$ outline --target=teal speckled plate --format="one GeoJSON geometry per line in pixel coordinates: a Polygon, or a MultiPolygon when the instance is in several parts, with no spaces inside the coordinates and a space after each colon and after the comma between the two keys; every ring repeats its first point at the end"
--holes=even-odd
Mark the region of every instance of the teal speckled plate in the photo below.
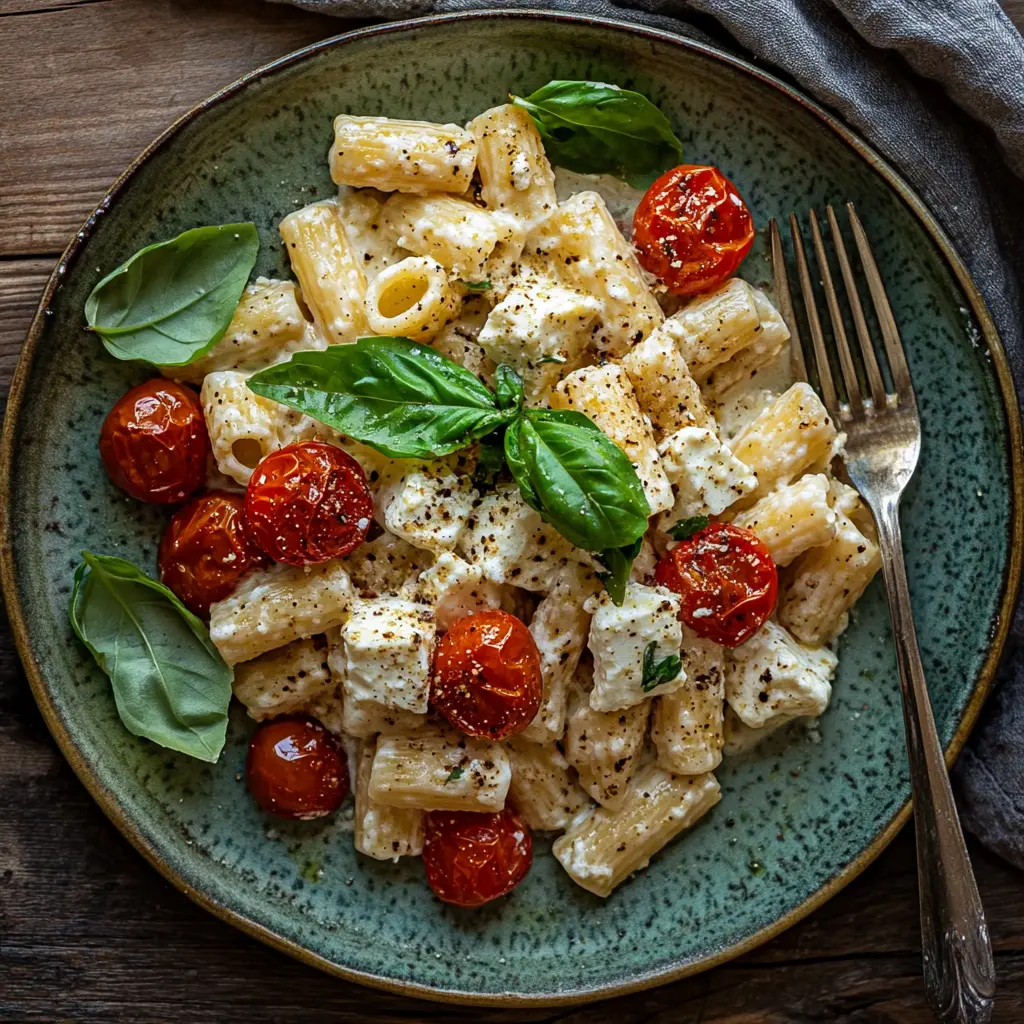
{"type": "MultiPolygon", "coordinates": [[[[147,376],[145,368],[114,362],[82,327],[82,302],[99,277],[141,246],[203,224],[253,219],[262,234],[259,274],[288,274],[275,224],[296,207],[333,192],[326,161],[333,115],[344,111],[456,122],[554,78],[593,78],[640,90],[660,105],[681,133],[688,161],[718,164],[739,185],[758,221],[831,201],[855,200],[876,247],[917,384],[924,431],[924,455],[904,508],[905,540],[918,629],[940,734],[954,756],[976,716],[1003,641],[1020,571],[1020,426],[1001,346],[974,287],[922,204],[866,146],[805,99],[760,71],[711,49],[655,31],[568,16],[512,12],[455,16],[362,30],[319,44],[252,74],[182,118],[127,171],[72,244],[50,282],[16,374],[4,437],[3,573],[6,597],[30,680],[50,728],[78,775],[126,836],[173,882],[205,907],[260,938],[332,972],[374,985],[435,998],[498,1004],[551,1004],[611,995],[679,977],[748,950],[807,914],[863,869],[907,819],[909,790],[897,681],[882,589],[872,585],[844,635],[833,704],[815,732],[792,732],[722,767],[723,800],[708,817],[604,902],[573,886],[542,843],[527,881],[498,904],[467,913],[434,900],[416,860],[392,866],[360,857],[338,822],[292,824],[268,820],[247,796],[241,779],[249,722],[234,713],[226,751],[215,767],[177,756],[127,734],[117,717],[108,682],[72,637],[65,610],[79,548],[119,554],[152,568],[165,512],[127,500],[104,477],[96,445],[102,416],[120,394],[147,376]]],[[[764,273],[763,250],[746,267],[764,273]]]]}

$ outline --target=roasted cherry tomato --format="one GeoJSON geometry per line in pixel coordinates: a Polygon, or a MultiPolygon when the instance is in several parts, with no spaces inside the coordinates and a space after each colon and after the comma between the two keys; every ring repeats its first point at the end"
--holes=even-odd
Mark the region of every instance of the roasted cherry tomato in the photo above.
{"type": "Polygon", "coordinates": [[[422,856],[428,883],[435,894],[444,901],[466,907],[476,907],[508,893],[524,878],[532,862],[532,836],[530,830],[514,810],[508,807],[496,814],[457,811],[431,811],[425,815],[425,838],[422,856]]]}
{"type": "Polygon", "coordinates": [[[210,448],[202,407],[197,394],[185,386],[157,377],[130,390],[111,409],[102,426],[99,445],[103,463],[111,480],[132,497],[142,501],[161,503],[181,502],[201,486],[205,479],[210,448]]]}
{"type": "Polygon", "coordinates": [[[294,819],[311,819],[325,816],[338,808],[348,794],[350,783],[346,758],[334,736],[315,720],[300,716],[288,716],[268,721],[258,727],[250,742],[246,763],[246,785],[261,809],[279,816],[294,819]]]}
{"type": "Polygon", "coordinates": [[[532,636],[521,620],[502,610],[489,610],[471,614],[457,621],[437,644],[430,702],[450,723],[467,734],[498,740],[522,731],[533,719],[539,709],[542,691],[540,657],[532,636]]]}
{"type": "Polygon", "coordinates": [[[161,580],[197,615],[207,615],[211,603],[227,598],[248,571],[269,561],[251,537],[245,517],[243,497],[225,492],[212,492],[199,496],[174,514],[161,540],[159,559],[161,580]]]}
{"type": "Polygon", "coordinates": [[[673,294],[687,296],[716,288],[735,272],[753,244],[755,231],[749,210],[733,184],[715,167],[682,165],[665,173],[651,185],[636,208],[633,224],[633,242],[643,267],[663,282],[673,294]]]}
{"type": "Polygon", "coordinates": [[[350,553],[366,538],[374,514],[374,506],[363,470],[357,461],[339,447],[318,441],[304,441],[289,445],[272,453],[260,462],[250,478],[245,497],[245,512],[253,537],[261,549],[277,561],[297,565],[317,563],[350,553]]]}
{"type": "Polygon", "coordinates": [[[729,524],[712,524],[675,546],[658,564],[655,571],[655,581],[682,596],[682,605],[679,617],[698,635],[728,647],[735,647],[751,637],[771,615],[776,603],[778,584],[777,569],[766,546],[749,530],[729,524]]]}

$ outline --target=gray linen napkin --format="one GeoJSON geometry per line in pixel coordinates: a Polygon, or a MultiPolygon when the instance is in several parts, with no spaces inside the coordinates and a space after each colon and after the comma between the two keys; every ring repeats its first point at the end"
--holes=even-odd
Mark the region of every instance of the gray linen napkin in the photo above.
{"type": "MultiPolygon", "coordinates": [[[[774,67],[852,126],[903,173],[941,222],[982,291],[1008,351],[1019,395],[1024,395],[1024,311],[1021,294],[1024,267],[1024,40],[994,0],[639,0],[623,6],[604,0],[557,0],[548,4],[462,0],[275,0],[345,17],[393,18],[492,7],[542,7],[638,21],[690,36],[707,37],[774,67]]],[[[964,824],[995,852],[1024,869],[1024,610],[1019,609],[994,694],[955,772],[964,824]]]]}

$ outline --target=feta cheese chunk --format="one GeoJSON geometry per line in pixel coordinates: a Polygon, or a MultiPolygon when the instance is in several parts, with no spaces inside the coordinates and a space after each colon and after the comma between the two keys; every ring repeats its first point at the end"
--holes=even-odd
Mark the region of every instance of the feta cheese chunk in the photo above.
{"type": "Polygon", "coordinates": [[[478,494],[469,477],[450,473],[417,470],[401,477],[387,489],[387,494],[383,496],[384,524],[389,531],[416,547],[436,552],[452,551],[470,515],[478,494]]]}
{"type": "MultiPolygon", "coordinates": [[[[630,581],[627,585],[623,605],[616,607],[606,590],[588,599],[584,607],[592,614],[588,643],[594,661],[594,687],[589,698],[593,710],[608,711],[630,707],[640,703],[652,695],[643,691],[643,666],[645,650],[652,641],[656,643],[655,664],[672,655],[679,656],[682,642],[681,625],[677,618],[680,607],[679,597],[665,588],[647,586],[630,581]]],[[[657,697],[673,692],[686,682],[685,672],[681,671],[676,678],[657,687],[657,697]]]]}
{"type": "Polygon", "coordinates": [[[458,543],[459,550],[470,563],[479,566],[485,578],[496,583],[506,583],[531,591],[545,593],[551,590],[561,569],[585,556],[527,505],[517,489],[503,488],[479,500],[458,543]]]}
{"type": "Polygon", "coordinates": [[[738,460],[720,439],[714,430],[708,427],[684,427],[664,440],[659,446],[663,469],[677,489],[676,502],[672,514],[672,521],[697,515],[718,515],[740,498],[754,491],[759,481],[750,468],[738,460]]]}
{"type": "Polygon", "coordinates": [[[428,707],[430,659],[436,629],[431,611],[418,604],[395,596],[369,600],[356,600],[341,633],[345,657],[345,689],[355,700],[374,700],[388,707],[424,714],[428,707]]]}
{"type": "Polygon", "coordinates": [[[565,370],[576,366],[588,340],[590,327],[601,307],[595,298],[553,282],[543,281],[529,289],[522,287],[513,288],[492,311],[478,337],[479,343],[494,362],[512,367],[523,379],[527,404],[535,406],[547,389],[555,384],[565,370]]]}
{"type": "Polygon", "coordinates": [[[837,665],[836,655],[826,648],[814,649],[802,646],[784,628],[769,620],[755,635],[728,654],[725,670],[725,693],[727,702],[745,725],[757,729],[789,719],[802,716],[818,717],[827,709],[831,694],[830,682],[837,665]]]}

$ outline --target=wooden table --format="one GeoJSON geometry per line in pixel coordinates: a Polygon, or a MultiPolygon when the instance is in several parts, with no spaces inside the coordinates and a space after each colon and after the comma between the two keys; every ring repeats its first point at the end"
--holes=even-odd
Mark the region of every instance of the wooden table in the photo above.
{"type": "MultiPolygon", "coordinates": [[[[747,957],[682,983],[578,1010],[520,1012],[454,1008],[379,994],[319,973],[251,940],[198,909],[145,864],[96,807],[57,751],[34,704],[5,625],[0,617],[0,1020],[159,1021],[434,1021],[691,1022],[746,1024],[795,1021],[918,1022],[930,1021],[921,986],[913,837],[909,827],[865,874],[809,919],[747,957]]],[[[257,65],[344,28],[339,21],[248,0],[0,0],[0,394],[4,395],[36,302],[57,256],[114,177],[155,134],[193,103],[257,65]]],[[[999,980],[998,1022],[1024,1021],[1024,877],[973,843],[971,848],[996,950],[999,980]]]]}

